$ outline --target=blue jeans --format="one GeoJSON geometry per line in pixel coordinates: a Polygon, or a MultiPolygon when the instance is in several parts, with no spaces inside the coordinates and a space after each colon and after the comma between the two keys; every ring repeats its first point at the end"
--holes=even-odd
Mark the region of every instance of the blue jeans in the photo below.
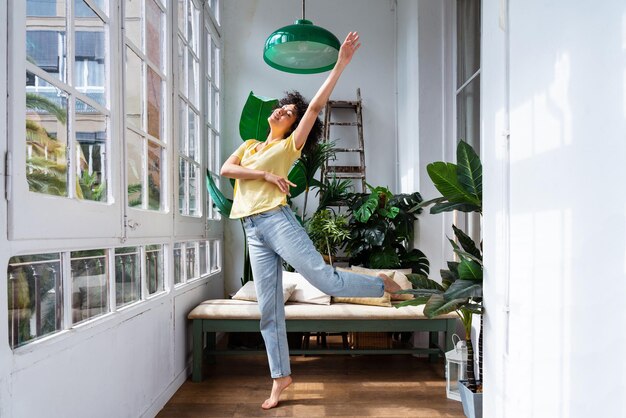
{"type": "Polygon", "coordinates": [[[288,206],[282,206],[265,212],[243,218],[243,222],[247,237],[252,269],[261,317],[260,328],[265,344],[272,378],[282,377],[290,375],[289,352],[287,340],[282,284],[282,265],[281,258],[292,266],[315,287],[328,295],[346,297],[381,297],[384,292],[384,282],[381,278],[339,271],[325,263],[322,257],[317,251],[305,231],[288,206]]]}

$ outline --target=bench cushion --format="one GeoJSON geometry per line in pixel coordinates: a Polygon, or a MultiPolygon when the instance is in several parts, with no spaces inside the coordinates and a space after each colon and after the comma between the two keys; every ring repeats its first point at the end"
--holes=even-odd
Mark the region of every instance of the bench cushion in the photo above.
{"type": "MultiPolygon", "coordinates": [[[[428,319],[423,313],[423,306],[406,306],[401,308],[372,306],[338,303],[334,303],[330,305],[318,305],[288,302],[285,306],[285,315],[287,320],[339,320],[350,319],[354,320],[407,319],[428,319]]],[[[200,304],[189,313],[188,319],[260,319],[260,313],[256,302],[227,299],[206,300],[200,304]]],[[[448,314],[439,316],[436,318],[457,318],[457,314],[453,312],[448,314]]]]}

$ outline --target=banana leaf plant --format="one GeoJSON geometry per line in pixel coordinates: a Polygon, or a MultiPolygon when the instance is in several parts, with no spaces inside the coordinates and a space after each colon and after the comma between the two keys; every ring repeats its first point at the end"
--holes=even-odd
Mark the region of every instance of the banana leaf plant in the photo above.
{"type": "Polygon", "coordinates": [[[424,305],[424,314],[429,318],[453,312],[458,314],[463,324],[468,352],[467,372],[469,389],[476,393],[477,387],[477,381],[474,369],[474,351],[471,339],[472,320],[473,314],[482,314],[483,280],[483,270],[482,253],[471,238],[458,228],[453,226],[454,233],[459,243],[449,238],[451,245],[461,261],[455,262],[448,262],[448,269],[441,269],[442,284],[440,284],[424,275],[416,274],[407,275],[415,288],[398,292],[414,295],[414,299],[404,301],[397,306],[416,305],[424,305]]]}
{"type": "MultiPolygon", "coordinates": [[[[448,261],[448,269],[441,269],[442,285],[424,276],[414,276],[410,277],[415,289],[404,292],[415,294],[416,298],[401,304],[424,305],[424,314],[431,318],[443,314],[456,311],[460,317],[464,327],[468,351],[468,388],[473,392],[479,390],[474,370],[474,353],[471,336],[473,314],[483,314],[482,293],[483,277],[482,242],[479,248],[469,236],[453,225],[454,234],[458,242],[448,239],[460,261],[448,261]]],[[[435,162],[427,165],[427,171],[435,186],[442,196],[421,202],[410,210],[418,211],[427,206],[431,206],[430,214],[454,211],[482,213],[482,165],[476,151],[462,139],[457,146],[457,164],[442,162],[435,162]]],[[[479,379],[482,375],[482,346],[479,358],[479,379]]],[[[479,342],[480,347],[482,339],[482,315],[479,342]]]]}
{"type": "Polygon", "coordinates": [[[445,162],[435,162],[427,165],[427,172],[433,183],[442,196],[429,200],[421,202],[411,210],[415,211],[431,205],[430,213],[434,214],[456,210],[463,212],[478,212],[482,214],[482,165],[478,156],[472,147],[461,139],[457,147],[457,164],[445,162]]]}

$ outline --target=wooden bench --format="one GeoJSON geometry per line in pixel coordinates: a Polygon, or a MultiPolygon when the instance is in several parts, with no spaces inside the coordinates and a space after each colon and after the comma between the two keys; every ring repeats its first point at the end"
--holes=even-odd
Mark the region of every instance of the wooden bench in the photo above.
{"type": "MultiPolygon", "coordinates": [[[[429,332],[429,348],[353,349],[292,349],[289,354],[428,354],[432,361],[453,347],[451,338],[456,328],[457,315],[453,313],[430,319],[423,315],[423,306],[408,306],[400,308],[337,303],[329,305],[318,305],[298,303],[287,303],[285,307],[287,332],[324,332],[331,333],[352,331],[357,332],[380,332],[423,331],[429,332]],[[439,346],[439,332],[444,332],[444,347],[439,346]]],[[[215,355],[260,353],[260,350],[216,350],[216,332],[259,332],[260,313],[256,302],[225,299],[204,301],[191,311],[187,318],[193,321],[193,366],[192,381],[197,382],[202,381],[203,359],[206,354],[214,362],[215,355]],[[203,340],[206,335],[206,348],[203,340]]]]}

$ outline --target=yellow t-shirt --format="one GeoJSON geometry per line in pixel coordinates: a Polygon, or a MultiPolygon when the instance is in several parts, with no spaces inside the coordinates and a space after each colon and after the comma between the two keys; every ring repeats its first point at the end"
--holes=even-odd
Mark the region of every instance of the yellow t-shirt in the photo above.
{"type": "MultiPolygon", "coordinates": [[[[255,147],[261,142],[253,139],[245,141],[232,155],[239,157],[241,167],[269,172],[286,178],[292,165],[301,156],[301,150],[297,150],[292,133],[288,138],[270,144],[257,152],[255,147]]],[[[275,184],[268,182],[263,179],[236,179],[234,193],[234,199],[230,215],[231,219],[235,219],[267,211],[281,205],[287,204],[286,197],[275,184]]]]}

